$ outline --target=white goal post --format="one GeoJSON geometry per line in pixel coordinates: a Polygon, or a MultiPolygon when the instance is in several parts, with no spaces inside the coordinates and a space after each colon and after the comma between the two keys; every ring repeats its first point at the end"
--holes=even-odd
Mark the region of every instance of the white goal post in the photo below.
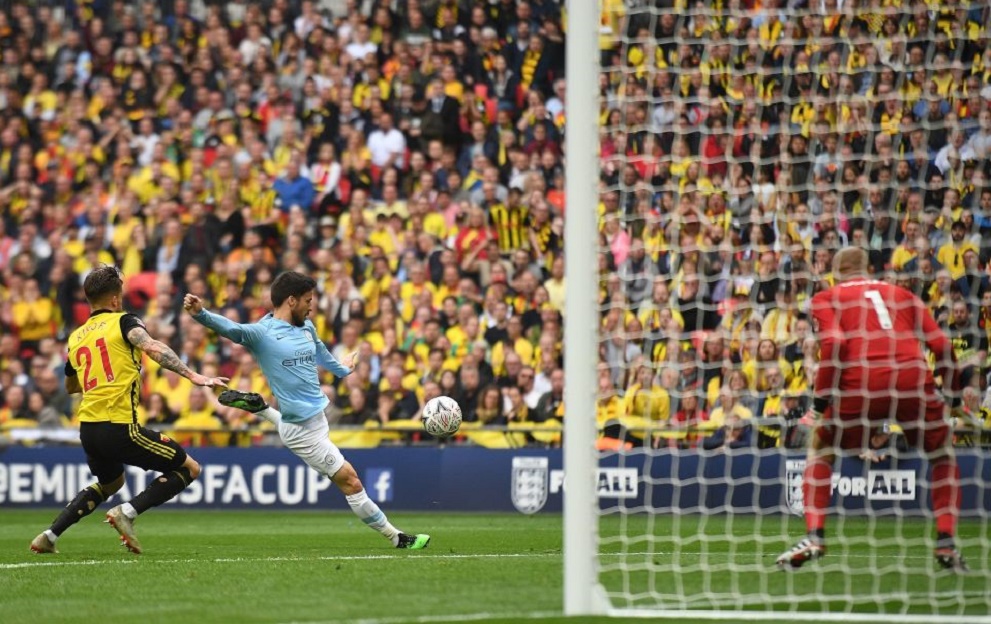
{"type": "Polygon", "coordinates": [[[567,109],[565,141],[566,195],[569,207],[565,221],[565,267],[567,279],[564,326],[566,379],[564,401],[571,415],[565,418],[563,460],[568,485],[564,501],[564,548],[563,553],[564,611],[567,616],[603,613],[608,606],[598,585],[598,506],[594,480],[598,461],[594,443],[596,435],[594,412],[596,393],[595,375],[598,358],[598,241],[596,207],[599,190],[598,185],[598,32],[599,6],[597,0],[567,0],[568,35],[566,42],[566,95],[567,109]]]}

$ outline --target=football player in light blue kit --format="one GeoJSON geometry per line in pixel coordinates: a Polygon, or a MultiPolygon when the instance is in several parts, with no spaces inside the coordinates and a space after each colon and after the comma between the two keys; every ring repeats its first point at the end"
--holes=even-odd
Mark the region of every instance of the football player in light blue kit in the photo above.
{"type": "Polygon", "coordinates": [[[219,396],[220,403],[255,413],[277,425],[283,443],[312,468],[325,475],[344,493],[351,509],[363,522],[390,540],[397,548],[420,549],[427,546],[431,536],[406,534],[394,527],[376,504],[368,496],[353,467],[329,438],[329,427],[323,412],[330,402],[321,389],[317,372],[318,365],[339,377],[350,375],[357,361],[357,352],[351,353],[340,363],[317,336],[313,323],[307,318],[312,311],[316,281],[298,272],[284,272],[271,285],[271,299],[275,310],[256,323],[240,324],[204,309],[201,300],[193,295],[186,295],[183,306],[197,322],[236,343],[243,345],[256,359],[278,401],[282,413],[267,405],[258,393],[226,391],[219,396]]]}

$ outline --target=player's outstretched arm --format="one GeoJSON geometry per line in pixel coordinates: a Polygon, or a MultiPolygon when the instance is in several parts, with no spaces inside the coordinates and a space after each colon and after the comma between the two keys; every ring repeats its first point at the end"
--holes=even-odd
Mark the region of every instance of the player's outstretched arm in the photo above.
{"type": "Polygon", "coordinates": [[[224,337],[238,344],[246,345],[254,339],[255,333],[250,326],[237,323],[223,316],[210,312],[203,307],[201,299],[195,295],[187,294],[183,302],[184,309],[189,312],[195,321],[224,337]]]}
{"type": "Polygon", "coordinates": [[[813,402],[813,410],[819,418],[830,402],[839,380],[840,366],[839,357],[844,340],[844,335],[837,319],[831,301],[822,292],[812,299],[811,313],[820,349],[820,357],[814,385],[813,402]]]}
{"type": "Polygon", "coordinates": [[[210,378],[191,370],[168,345],[152,338],[143,327],[134,327],[127,334],[127,338],[131,345],[143,352],[164,368],[172,371],[189,380],[196,385],[208,387],[226,387],[227,378],[220,377],[210,378]]]}
{"type": "Polygon", "coordinates": [[[935,359],[935,374],[941,378],[943,394],[950,400],[951,404],[959,404],[959,383],[956,358],[952,343],[930,313],[923,302],[918,297],[914,297],[916,317],[916,327],[920,327],[921,339],[935,359]]]}
{"type": "Polygon", "coordinates": [[[354,369],[358,362],[359,357],[357,350],[346,355],[343,362],[339,361],[327,348],[324,342],[317,337],[314,330],[312,330],[316,348],[316,360],[318,365],[334,374],[336,377],[341,378],[348,376],[354,369]]]}
{"type": "Polygon", "coordinates": [[[316,356],[318,365],[334,374],[337,377],[341,378],[350,375],[358,361],[358,352],[355,351],[345,356],[343,362],[340,361],[329,352],[323,341],[318,339],[316,356]]]}

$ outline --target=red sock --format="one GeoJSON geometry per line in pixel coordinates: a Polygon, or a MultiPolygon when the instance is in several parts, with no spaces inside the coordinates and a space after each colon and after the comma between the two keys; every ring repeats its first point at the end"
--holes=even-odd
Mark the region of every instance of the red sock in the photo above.
{"type": "Polygon", "coordinates": [[[960,472],[954,457],[944,457],[935,461],[932,466],[931,476],[932,480],[931,491],[932,506],[938,532],[954,535],[961,501],[961,493],[959,488],[960,472]]]}
{"type": "Polygon", "coordinates": [[[807,528],[809,532],[824,529],[825,519],[831,496],[831,486],[832,464],[821,459],[812,459],[806,466],[803,477],[803,494],[805,514],[807,528]]]}

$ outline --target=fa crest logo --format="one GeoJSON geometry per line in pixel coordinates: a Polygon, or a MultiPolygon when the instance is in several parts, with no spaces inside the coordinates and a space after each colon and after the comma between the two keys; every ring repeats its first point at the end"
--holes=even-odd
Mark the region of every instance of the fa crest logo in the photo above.
{"type": "Polygon", "coordinates": [[[514,457],[512,463],[511,499],[515,508],[522,513],[529,515],[540,511],[546,503],[548,494],[549,468],[549,461],[547,457],[514,457]]]}
{"type": "Polygon", "coordinates": [[[789,511],[794,514],[799,515],[803,515],[803,495],[802,488],[805,465],[805,460],[786,460],[785,491],[786,504],[789,511]]]}

